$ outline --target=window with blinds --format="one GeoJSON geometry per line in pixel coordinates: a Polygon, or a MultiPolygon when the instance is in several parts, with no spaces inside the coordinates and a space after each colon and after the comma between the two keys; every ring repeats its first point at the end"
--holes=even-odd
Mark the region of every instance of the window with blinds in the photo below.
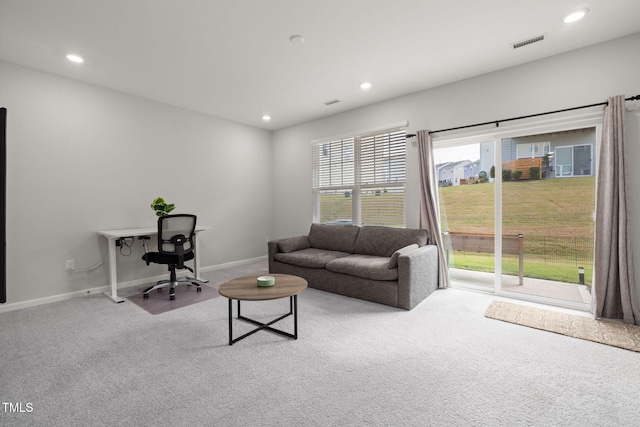
{"type": "Polygon", "coordinates": [[[538,142],[536,143],[531,143],[517,144],[517,158],[531,158],[542,157],[548,154],[550,150],[550,142],[538,142]]]}
{"type": "Polygon", "coordinates": [[[319,223],[396,226],[405,227],[406,138],[404,130],[394,130],[313,144],[313,221],[319,223]]]}

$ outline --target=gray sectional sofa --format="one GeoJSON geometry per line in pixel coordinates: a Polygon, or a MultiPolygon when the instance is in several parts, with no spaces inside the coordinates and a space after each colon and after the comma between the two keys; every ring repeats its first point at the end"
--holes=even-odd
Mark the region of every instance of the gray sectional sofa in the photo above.
{"type": "Polygon", "coordinates": [[[268,242],[269,273],[291,274],[305,278],[311,287],[322,290],[409,310],[416,306],[437,288],[438,276],[438,256],[436,246],[428,244],[428,235],[426,230],[372,226],[332,225],[313,223],[308,235],[282,239],[268,242]]]}

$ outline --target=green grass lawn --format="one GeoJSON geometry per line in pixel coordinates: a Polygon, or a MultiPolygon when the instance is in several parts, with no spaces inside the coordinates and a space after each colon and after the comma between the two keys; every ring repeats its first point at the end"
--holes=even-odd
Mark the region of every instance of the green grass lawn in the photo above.
{"type": "MultiPolygon", "coordinates": [[[[591,284],[593,258],[592,247],[594,231],[593,215],[595,208],[595,177],[576,177],[510,182],[503,183],[503,234],[524,234],[525,251],[524,276],[578,284],[577,266],[584,267],[586,284],[591,284]]],[[[442,229],[464,233],[494,234],[494,183],[478,184],[439,188],[442,229]]],[[[402,227],[404,215],[398,215],[398,207],[403,205],[402,195],[382,190],[364,192],[361,197],[362,206],[378,206],[382,209],[363,209],[362,223],[366,225],[382,224],[402,227]]],[[[352,199],[350,193],[321,194],[320,223],[338,219],[352,219],[352,199]]],[[[451,267],[480,271],[494,271],[493,256],[470,253],[459,254],[453,253],[451,267]]],[[[503,271],[507,274],[518,274],[517,260],[506,257],[503,261],[503,271]]]]}
{"type": "MultiPolygon", "coordinates": [[[[562,282],[579,284],[579,279],[578,268],[574,266],[554,264],[548,263],[531,256],[525,256],[523,268],[525,277],[535,278],[562,282]]],[[[484,254],[465,252],[454,252],[451,257],[450,267],[468,270],[484,272],[494,272],[494,258],[493,254],[484,254]]],[[[502,261],[503,274],[518,276],[519,271],[517,258],[510,256],[506,256],[502,261]]],[[[583,266],[584,270],[584,277],[585,285],[590,286],[592,282],[593,269],[591,264],[583,266]]]]}
{"type": "MultiPolygon", "coordinates": [[[[360,197],[361,205],[361,221],[363,225],[383,225],[395,227],[404,227],[404,194],[382,189],[378,191],[363,191],[360,197]]],[[[332,194],[328,193],[321,194],[321,199],[320,204],[321,208],[320,217],[320,222],[323,223],[339,219],[352,219],[352,194],[343,191],[332,194]]]]}
{"type": "MultiPolygon", "coordinates": [[[[525,256],[524,270],[525,276],[571,283],[578,283],[577,266],[585,267],[585,282],[591,283],[592,271],[595,199],[595,177],[577,177],[511,182],[503,182],[503,234],[524,234],[525,256]]],[[[444,187],[439,188],[442,230],[464,233],[494,233],[494,183],[444,187]]],[[[469,253],[453,254],[451,267],[482,271],[493,271],[493,257],[469,253]]],[[[517,261],[506,257],[503,261],[503,271],[508,274],[517,274],[517,261]]]]}

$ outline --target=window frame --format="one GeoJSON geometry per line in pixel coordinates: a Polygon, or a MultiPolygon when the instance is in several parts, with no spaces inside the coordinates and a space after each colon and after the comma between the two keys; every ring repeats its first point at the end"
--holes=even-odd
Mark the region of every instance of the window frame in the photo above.
{"type": "MultiPolygon", "coordinates": [[[[456,147],[474,143],[482,143],[490,140],[495,142],[494,153],[495,177],[502,177],[502,144],[497,143],[505,138],[511,138],[541,133],[560,132],[591,127],[595,128],[595,139],[592,149],[592,171],[597,180],[596,158],[598,157],[602,131],[602,110],[576,114],[558,115],[552,118],[527,120],[520,124],[500,126],[499,129],[482,130],[434,135],[433,140],[434,149],[456,147]]],[[[491,292],[498,296],[504,296],[515,299],[585,311],[592,311],[591,304],[569,301],[505,290],[501,289],[502,263],[502,257],[496,257],[493,288],[491,292]]],[[[494,182],[494,210],[495,214],[494,235],[502,236],[502,180],[498,178],[494,182]]],[[[481,286],[463,285],[452,283],[452,287],[465,288],[481,291],[487,290],[481,286]]],[[[496,238],[494,245],[494,254],[502,254],[502,239],[496,238]]]]}
{"type": "Polygon", "coordinates": [[[565,178],[585,176],[594,176],[594,146],[591,144],[586,143],[580,144],[558,146],[555,149],[554,162],[555,178],[565,178]],[[590,157],[589,164],[589,169],[590,173],[588,175],[580,174],[575,174],[576,166],[576,147],[584,147],[588,148],[590,157]],[[570,150],[571,162],[571,174],[567,175],[559,175],[557,171],[564,165],[562,164],[558,164],[558,160],[560,157],[559,151],[563,149],[570,150]]]}
{"type": "MultiPolygon", "coordinates": [[[[342,191],[345,198],[351,198],[351,218],[333,218],[329,222],[345,224],[350,220],[353,225],[363,225],[363,198],[367,199],[369,194],[379,195],[397,192],[402,193],[401,212],[394,224],[402,227],[406,227],[406,198],[407,162],[406,131],[401,127],[396,127],[362,132],[349,136],[329,138],[312,142],[312,183],[313,223],[321,222],[321,206],[320,195],[333,192],[338,197],[342,191]],[[346,146],[346,141],[353,141],[353,150],[349,154],[353,156],[353,180],[333,180],[332,174],[345,171],[344,150],[341,161],[335,163],[327,162],[323,165],[321,157],[331,153],[335,156],[335,148],[331,147],[332,144],[346,146]],[[377,148],[386,143],[388,148],[379,152],[377,148]]],[[[367,225],[395,225],[385,222],[367,225]]],[[[391,212],[398,206],[394,204],[386,211],[391,212]]],[[[385,211],[384,202],[380,206],[380,213],[385,211]]]]}

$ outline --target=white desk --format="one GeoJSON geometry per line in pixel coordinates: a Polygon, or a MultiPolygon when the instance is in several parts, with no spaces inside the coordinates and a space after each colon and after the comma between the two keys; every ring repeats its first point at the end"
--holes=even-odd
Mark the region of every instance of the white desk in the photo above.
{"type": "MultiPolygon", "coordinates": [[[[110,230],[98,231],[98,234],[103,236],[108,239],[109,257],[109,272],[111,291],[104,293],[117,303],[125,302],[124,298],[118,297],[117,293],[116,240],[121,238],[128,237],[148,236],[157,235],[158,230],[157,227],[152,227],[125,229],[110,230]]],[[[195,239],[195,246],[194,248],[195,256],[193,260],[194,266],[194,275],[197,280],[207,283],[208,280],[199,278],[199,249],[198,236],[199,232],[208,230],[212,227],[206,226],[196,226],[195,239]]]]}

